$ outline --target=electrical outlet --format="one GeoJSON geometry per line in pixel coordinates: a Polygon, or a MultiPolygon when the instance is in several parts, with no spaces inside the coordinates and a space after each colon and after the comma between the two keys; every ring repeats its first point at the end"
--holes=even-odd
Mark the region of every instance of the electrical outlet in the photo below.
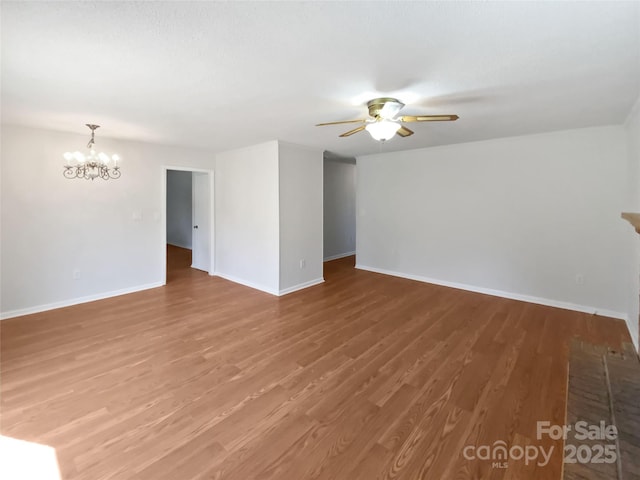
{"type": "Polygon", "coordinates": [[[584,285],[584,275],[582,274],[576,274],[575,277],[575,283],[578,285],[584,285]]]}
{"type": "Polygon", "coordinates": [[[76,280],[80,279],[81,275],[81,273],[79,269],[74,269],[72,273],[72,278],[76,280]]]}
{"type": "Polygon", "coordinates": [[[300,269],[304,269],[306,266],[306,261],[305,259],[301,259],[299,262],[299,267],[300,269]]]}

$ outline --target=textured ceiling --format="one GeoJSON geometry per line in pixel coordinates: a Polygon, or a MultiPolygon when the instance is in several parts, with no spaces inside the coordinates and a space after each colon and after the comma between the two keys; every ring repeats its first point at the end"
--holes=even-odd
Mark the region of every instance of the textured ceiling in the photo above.
{"type": "Polygon", "coordinates": [[[275,139],[316,147],[349,156],[571,128],[622,123],[640,92],[640,2],[340,2],[1,2],[2,121],[86,134],[85,122],[100,123],[102,136],[226,150],[275,139]],[[380,95],[395,96],[407,104],[402,114],[456,113],[462,117],[457,122],[413,124],[414,136],[378,144],[364,132],[345,139],[337,137],[350,126],[314,127],[314,123],[364,117],[366,100],[380,95]]]}

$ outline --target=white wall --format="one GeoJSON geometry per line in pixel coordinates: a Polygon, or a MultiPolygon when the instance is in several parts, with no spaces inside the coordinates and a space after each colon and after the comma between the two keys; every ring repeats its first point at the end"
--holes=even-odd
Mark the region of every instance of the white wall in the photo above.
{"type": "Polygon", "coordinates": [[[396,273],[481,291],[578,309],[595,310],[603,314],[624,317],[628,309],[626,280],[629,266],[628,226],[619,220],[625,198],[624,186],[627,167],[626,137],[623,127],[613,126],[566,131],[359,157],[357,191],[358,214],[357,231],[357,262],[360,267],[396,273]],[[576,275],[582,276],[584,284],[576,284],[576,275]]]}
{"type": "Polygon", "coordinates": [[[356,184],[356,165],[338,161],[324,160],[324,259],[328,260],[354,254],[355,250],[356,222],[355,198],[356,184]]]}
{"type": "Polygon", "coordinates": [[[280,211],[280,294],[299,289],[323,281],[323,151],[279,142],[279,189],[280,211]]]}
{"type": "Polygon", "coordinates": [[[291,145],[282,146],[283,203],[280,209],[279,147],[276,141],[215,156],[208,151],[98,138],[98,149],[118,153],[123,157],[121,179],[105,181],[68,180],[62,176],[63,152],[83,148],[88,136],[4,125],[1,132],[1,257],[0,310],[2,319],[162,285],[166,262],[165,197],[166,166],[211,170],[216,163],[216,274],[278,295],[315,281],[322,281],[322,153],[291,145]],[[294,257],[306,260],[306,268],[295,271],[290,269],[294,257]],[[280,262],[281,233],[283,255],[282,276],[280,262]],[[280,233],[280,216],[285,226],[280,233]]]}
{"type": "Polygon", "coordinates": [[[1,165],[1,287],[0,306],[3,318],[163,284],[166,249],[164,225],[165,203],[163,192],[166,165],[200,168],[212,168],[214,155],[202,150],[171,147],[137,142],[102,139],[97,133],[97,147],[102,150],[119,153],[122,157],[122,177],[117,180],[68,180],[63,177],[63,153],[70,150],[82,150],[88,140],[88,135],[79,135],[6,125],[2,128],[1,165]],[[73,271],[79,271],[81,278],[73,279],[73,271]]]}
{"type": "Polygon", "coordinates": [[[279,292],[279,205],[278,143],[273,141],[242,149],[216,154],[215,195],[215,254],[216,274],[224,278],[275,294],[279,292]]]}
{"type": "Polygon", "coordinates": [[[166,214],[167,242],[169,244],[188,249],[192,249],[192,172],[188,171],[183,171],[167,170],[167,210],[166,214]]]}
{"type": "MultiPolygon", "coordinates": [[[[628,199],[624,210],[631,212],[640,212],[640,97],[631,112],[625,124],[628,143],[628,170],[627,179],[628,199]]],[[[628,240],[631,245],[630,249],[632,253],[630,257],[631,268],[628,279],[628,326],[637,349],[640,349],[639,317],[640,269],[640,236],[628,225],[628,240]]]]}

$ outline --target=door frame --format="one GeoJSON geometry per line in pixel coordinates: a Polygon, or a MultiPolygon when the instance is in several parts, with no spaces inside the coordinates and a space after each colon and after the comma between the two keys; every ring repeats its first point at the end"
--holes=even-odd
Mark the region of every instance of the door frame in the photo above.
{"type": "Polygon", "coordinates": [[[215,275],[215,221],[214,198],[215,200],[214,189],[215,183],[213,170],[187,167],[181,166],[163,166],[162,173],[162,193],[161,197],[163,202],[161,220],[162,256],[163,260],[162,264],[163,274],[163,280],[162,285],[166,285],[167,273],[166,247],[167,243],[167,175],[169,170],[178,171],[184,171],[208,174],[209,182],[209,220],[210,230],[209,235],[210,265],[207,273],[210,275],[215,275]]]}

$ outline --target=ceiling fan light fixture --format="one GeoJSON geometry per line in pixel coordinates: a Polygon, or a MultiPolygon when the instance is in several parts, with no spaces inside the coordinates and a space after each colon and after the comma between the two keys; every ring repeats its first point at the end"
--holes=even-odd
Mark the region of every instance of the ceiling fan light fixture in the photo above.
{"type": "Polygon", "coordinates": [[[385,141],[391,139],[401,127],[400,123],[388,120],[375,121],[377,122],[370,123],[366,126],[366,130],[368,131],[372,138],[378,141],[385,141]]]}
{"type": "Polygon", "coordinates": [[[326,126],[342,124],[360,124],[359,126],[339,135],[342,138],[351,136],[366,129],[375,140],[383,142],[392,138],[396,133],[400,136],[404,138],[411,136],[414,132],[400,123],[409,122],[427,122],[454,121],[458,119],[458,115],[420,115],[396,116],[405,105],[396,98],[382,97],[373,99],[367,102],[367,107],[370,118],[364,118],[349,120],[344,120],[318,124],[315,126],[326,126]]]}

